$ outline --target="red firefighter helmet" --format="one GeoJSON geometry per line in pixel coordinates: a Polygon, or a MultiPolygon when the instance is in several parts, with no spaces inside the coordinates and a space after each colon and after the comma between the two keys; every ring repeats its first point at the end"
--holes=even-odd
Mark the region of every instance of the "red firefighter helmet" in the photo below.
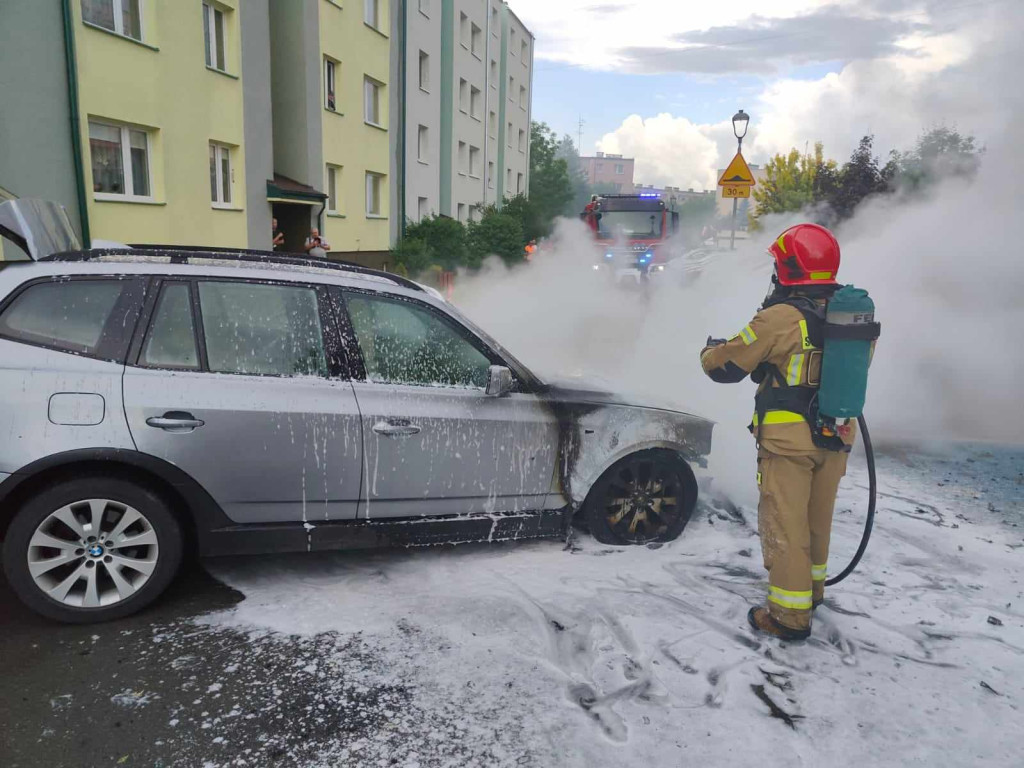
{"type": "Polygon", "coordinates": [[[784,231],[769,248],[769,252],[775,259],[778,282],[784,286],[817,285],[835,284],[840,262],[840,247],[834,235],[826,228],[816,224],[802,223],[791,227],[784,231]]]}

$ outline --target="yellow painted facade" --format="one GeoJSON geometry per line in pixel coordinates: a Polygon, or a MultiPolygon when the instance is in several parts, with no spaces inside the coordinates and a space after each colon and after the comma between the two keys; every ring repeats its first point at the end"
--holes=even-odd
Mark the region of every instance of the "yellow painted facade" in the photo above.
{"type": "Polygon", "coordinates": [[[389,248],[389,189],[392,181],[389,177],[389,87],[390,41],[387,31],[390,27],[390,0],[379,0],[378,31],[365,23],[363,0],[319,0],[321,59],[321,81],[324,76],[323,57],[336,61],[336,112],[321,106],[324,167],[323,191],[328,191],[327,166],[338,167],[337,186],[338,214],[325,213],[323,233],[335,251],[383,251],[389,248]],[[382,86],[379,91],[379,127],[366,124],[364,85],[367,75],[382,86]],[[368,215],[366,201],[366,172],[381,174],[379,216],[368,215]]]}
{"type": "Polygon", "coordinates": [[[92,238],[117,241],[247,247],[245,200],[243,114],[238,3],[245,0],[218,0],[213,5],[224,13],[225,73],[206,67],[202,0],[141,0],[143,44],[82,22],[81,2],[71,2],[74,10],[83,157],[92,238]],[[94,192],[89,129],[89,119],[144,129],[149,137],[150,202],[100,200],[94,192]],[[211,201],[210,142],[229,146],[233,176],[230,207],[218,207],[211,201]]]}

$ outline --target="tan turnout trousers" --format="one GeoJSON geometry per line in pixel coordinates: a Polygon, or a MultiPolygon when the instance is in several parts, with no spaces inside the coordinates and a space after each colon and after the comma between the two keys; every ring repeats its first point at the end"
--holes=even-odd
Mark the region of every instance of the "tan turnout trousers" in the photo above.
{"type": "MultiPolygon", "coordinates": [[[[802,630],[810,627],[813,602],[823,599],[832,519],[838,486],[846,470],[848,453],[822,449],[814,446],[809,426],[802,415],[785,411],[767,411],[764,422],[754,428],[758,441],[758,481],[760,492],[758,523],[765,567],[770,574],[767,607],[772,618],[786,627],[802,630]]],[[[705,348],[700,356],[705,373],[722,383],[738,382],[764,362],[776,366],[790,386],[817,386],[822,352],[811,344],[803,315],[791,305],[779,304],[760,311],[742,331],[723,345],[705,348]]],[[[839,434],[846,446],[855,441],[855,423],[841,424],[839,434]]],[[[767,378],[760,386],[772,386],[767,378]]]]}

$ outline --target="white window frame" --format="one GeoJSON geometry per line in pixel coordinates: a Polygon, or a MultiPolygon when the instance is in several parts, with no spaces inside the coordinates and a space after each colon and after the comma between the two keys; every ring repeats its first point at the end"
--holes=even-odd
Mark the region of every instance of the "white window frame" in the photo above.
{"type": "Polygon", "coordinates": [[[385,175],[374,172],[367,171],[365,175],[365,202],[366,218],[377,219],[387,218],[381,213],[384,194],[382,187],[385,175]],[[371,210],[371,201],[375,204],[377,211],[371,210]]]}
{"type": "Polygon", "coordinates": [[[228,60],[226,39],[227,35],[228,11],[210,2],[203,2],[204,26],[204,34],[208,24],[209,34],[209,42],[206,46],[205,56],[208,60],[205,66],[216,71],[226,73],[228,72],[228,60]],[[221,27],[224,39],[218,41],[216,33],[216,14],[220,14],[222,19],[221,27]],[[225,64],[223,68],[217,67],[217,55],[220,51],[225,64]]]}
{"type": "Polygon", "coordinates": [[[489,86],[493,89],[497,89],[500,76],[500,70],[499,72],[497,61],[491,58],[488,78],[489,86]]]}
{"type": "Polygon", "coordinates": [[[524,67],[528,67],[529,47],[528,43],[525,39],[521,41],[520,50],[520,56],[524,67]]]}
{"type": "Polygon", "coordinates": [[[512,135],[514,128],[513,123],[509,120],[507,130],[507,146],[510,150],[513,145],[513,140],[512,135]]]}
{"type": "Polygon", "coordinates": [[[460,223],[464,223],[466,207],[464,203],[457,203],[457,219],[460,223]]]}
{"type": "Polygon", "coordinates": [[[430,0],[418,0],[418,9],[420,13],[429,19],[430,4],[430,0]]]}
{"type": "Polygon", "coordinates": [[[469,113],[472,118],[478,121],[483,120],[480,111],[482,103],[482,92],[474,86],[470,84],[469,89],[469,113]]]}
{"type": "Polygon", "coordinates": [[[480,177],[480,168],[478,167],[480,159],[480,148],[469,145],[468,150],[468,174],[470,178],[479,179],[480,177]]]}
{"type": "Polygon", "coordinates": [[[234,203],[234,166],[232,162],[232,147],[218,142],[210,141],[210,147],[214,150],[216,189],[216,199],[211,201],[212,208],[233,209],[237,207],[234,203]],[[227,198],[225,198],[225,191],[223,181],[222,162],[225,155],[228,162],[229,188],[227,190],[227,198]]]}
{"type": "Polygon", "coordinates": [[[490,190],[494,188],[494,177],[495,165],[494,161],[488,161],[487,166],[487,186],[490,190]]]}
{"type": "Polygon", "coordinates": [[[418,197],[417,202],[417,212],[418,220],[422,220],[429,215],[429,199],[426,197],[418,197]]]}
{"type": "Polygon", "coordinates": [[[460,41],[460,45],[467,50],[469,50],[469,17],[465,13],[460,11],[460,18],[459,22],[460,26],[459,31],[460,41]]]}
{"type": "Polygon", "coordinates": [[[525,145],[525,139],[526,133],[524,129],[519,129],[518,134],[518,151],[524,154],[526,150],[525,145]]]}
{"type": "Polygon", "coordinates": [[[519,96],[519,105],[521,109],[525,110],[527,107],[527,90],[525,85],[520,85],[519,96]]]}
{"type": "Polygon", "coordinates": [[[469,85],[467,80],[463,78],[460,78],[459,83],[459,111],[467,115],[469,107],[468,105],[469,85]]]}
{"type": "Polygon", "coordinates": [[[522,173],[517,173],[517,177],[516,192],[517,196],[525,193],[525,175],[522,173]]]}
{"type": "Polygon", "coordinates": [[[375,30],[380,31],[380,4],[379,0],[364,0],[364,24],[375,30]]]}
{"type": "Polygon", "coordinates": [[[337,71],[340,63],[324,55],[323,60],[323,103],[325,110],[338,113],[337,106],[338,101],[337,84],[338,80],[337,71]],[[334,97],[334,104],[332,107],[329,102],[329,97],[332,90],[334,97]]]}
{"type": "Polygon", "coordinates": [[[364,122],[368,125],[380,128],[384,127],[381,121],[382,117],[382,98],[381,91],[384,84],[364,74],[364,122]],[[371,103],[370,98],[371,92],[373,95],[373,100],[372,104],[375,112],[376,112],[375,119],[371,119],[370,110],[371,103]]]}
{"type": "Polygon", "coordinates": [[[428,160],[429,154],[429,127],[419,123],[417,131],[417,161],[425,165],[429,164],[428,160]]]}
{"type": "MultiPolygon", "coordinates": [[[[122,172],[124,176],[124,194],[104,192],[93,192],[93,200],[102,201],[154,202],[153,193],[154,181],[152,171],[152,143],[150,139],[150,130],[143,128],[101,120],[89,119],[87,123],[101,125],[119,130],[122,156],[122,172]],[[130,138],[130,132],[133,130],[143,133],[146,138],[146,168],[150,189],[150,195],[134,195],[130,138]]],[[[92,159],[90,153],[90,173],[92,166],[92,159]]]]}
{"type": "Polygon", "coordinates": [[[457,173],[464,176],[467,175],[468,167],[468,144],[463,141],[458,141],[457,146],[457,173]]]}
{"type": "Polygon", "coordinates": [[[325,186],[328,195],[326,207],[326,212],[331,215],[340,216],[342,212],[340,205],[340,199],[339,190],[341,183],[342,166],[328,163],[325,168],[326,171],[325,186]]]}
{"type": "Polygon", "coordinates": [[[83,23],[109,31],[131,40],[141,42],[145,42],[145,31],[144,0],[136,0],[136,6],[139,19],[139,24],[140,36],[137,38],[125,33],[124,29],[123,14],[124,2],[127,0],[109,0],[112,8],[114,27],[112,30],[107,27],[85,18],[84,9],[82,9],[82,13],[83,23]]]}
{"type": "Polygon", "coordinates": [[[491,28],[491,32],[494,37],[498,37],[500,28],[498,8],[492,5],[490,8],[491,28]]]}
{"type": "Polygon", "coordinates": [[[418,58],[419,68],[418,77],[420,90],[429,94],[430,80],[430,55],[426,52],[420,49],[418,58]]]}
{"type": "Polygon", "coordinates": [[[476,24],[471,22],[470,27],[470,48],[471,54],[479,60],[482,60],[482,44],[483,32],[476,24]]]}

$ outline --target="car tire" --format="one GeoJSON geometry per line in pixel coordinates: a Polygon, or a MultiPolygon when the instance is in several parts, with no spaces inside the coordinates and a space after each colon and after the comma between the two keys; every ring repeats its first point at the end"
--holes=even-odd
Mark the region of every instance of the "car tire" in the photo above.
{"type": "Polygon", "coordinates": [[[584,505],[583,514],[590,532],[602,544],[624,545],[672,541],[680,535],[689,521],[696,503],[697,487],[692,471],[680,456],[670,451],[654,449],[634,453],[620,460],[606,471],[592,488],[584,505]]]}
{"type": "Polygon", "coordinates": [[[3,567],[12,589],[27,606],[43,616],[65,623],[89,623],[113,620],[135,613],[156,599],[172,581],[181,563],[183,542],[181,526],[165,500],[155,491],[119,477],[96,476],[62,481],[29,498],[17,512],[8,529],[3,548],[3,567]]]}

